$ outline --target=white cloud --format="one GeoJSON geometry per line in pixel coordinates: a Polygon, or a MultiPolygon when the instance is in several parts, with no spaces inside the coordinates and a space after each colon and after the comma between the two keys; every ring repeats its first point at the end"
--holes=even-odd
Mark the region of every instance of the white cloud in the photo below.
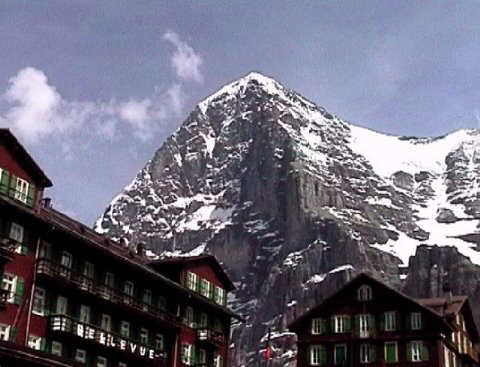
{"type": "Polygon", "coordinates": [[[21,70],[9,80],[9,85],[3,96],[9,106],[3,117],[0,114],[0,126],[9,127],[26,141],[30,143],[35,143],[47,137],[70,137],[77,133],[94,134],[99,137],[111,141],[118,136],[120,131],[130,134],[143,141],[150,139],[163,127],[168,119],[175,117],[181,112],[184,104],[184,95],[180,84],[174,84],[163,92],[156,90],[151,97],[140,99],[131,99],[125,102],[113,100],[107,102],[95,101],[69,101],[63,98],[49,82],[44,72],[31,66],[21,70]]]}
{"type": "Polygon", "coordinates": [[[169,42],[177,48],[171,58],[172,65],[178,77],[185,80],[193,80],[199,82],[203,82],[203,76],[200,71],[200,67],[203,62],[202,58],[193,48],[183,41],[180,38],[174,31],[168,31],[163,35],[163,39],[169,42]]]}

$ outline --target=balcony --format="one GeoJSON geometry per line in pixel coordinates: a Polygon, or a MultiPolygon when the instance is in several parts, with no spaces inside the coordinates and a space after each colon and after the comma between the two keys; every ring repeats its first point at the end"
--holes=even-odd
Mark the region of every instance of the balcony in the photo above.
{"type": "Polygon", "coordinates": [[[65,335],[84,340],[89,341],[97,346],[101,346],[113,350],[119,351],[140,359],[154,360],[161,364],[166,361],[166,353],[161,350],[157,350],[150,346],[142,344],[125,337],[97,327],[91,324],[81,322],[67,315],[53,315],[49,316],[48,329],[49,332],[58,336],[58,334],[65,335]]]}
{"type": "Polygon", "coordinates": [[[201,329],[197,329],[197,338],[199,342],[204,342],[216,347],[225,345],[226,341],[224,334],[220,332],[207,328],[199,328],[201,329]]]}
{"type": "Polygon", "coordinates": [[[37,274],[46,276],[56,281],[87,293],[98,298],[102,298],[106,302],[112,303],[129,309],[129,310],[137,312],[152,319],[159,320],[175,328],[180,326],[178,317],[161,308],[154,306],[150,304],[144,303],[133,296],[129,295],[118,289],[112,288],[102,284],[98,284],[92,279],[63,266],[46,259],[40,259],[37,263],[37,274]]]}

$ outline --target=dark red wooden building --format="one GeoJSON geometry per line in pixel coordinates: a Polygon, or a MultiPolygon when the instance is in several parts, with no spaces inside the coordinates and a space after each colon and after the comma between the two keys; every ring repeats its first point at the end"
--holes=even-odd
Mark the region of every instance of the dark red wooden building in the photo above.
{"type": "Polygon", "coordinates": [[[224,367],[228,365],[228,350],[231,318],[238,317],[226,308],[227,293],[233,289],[232,283],[213,256],[204,256],[151,261],[142,245],[130,246],[110,240],[53,208],[49,200],[43,198],[43,190],[53,184],[8,129],[0,129],[0,274],[2,278],[0,297],[0,360],[6,366],[89,366],[102,367],[183,366],[224,367]]]}
{"type": "Polygon", "coordinates": [[[289,329],[298,335],[297,367],[316,366],[388,366],[447,367],[478,366],[478,347],[479,337],[467,297],[452,297],[416,300],[407,296],[369,275],[360,274],[323,302],[309,311],[289,325],[289,329]]]}

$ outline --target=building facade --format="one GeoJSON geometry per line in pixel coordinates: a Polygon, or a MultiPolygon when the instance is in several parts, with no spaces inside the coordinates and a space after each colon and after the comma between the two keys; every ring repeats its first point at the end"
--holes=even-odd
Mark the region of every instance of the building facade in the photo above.
{"type": "Polygon", "coordinates": [[[360,274],[333,295],[289,325],[289,329],[297,334],[298,342],[297,367],[316,366],[404,366],[447,367],[478,366],[478,332],[466,297],[453,297],[441,299],[415,300],[391,288],[385,284],[366,274],[360,274]]]}
{"type": "Polygon", "coordinates": [[[0,270],[2,278],[0,312],[0,361],[13,366],[93,366],[97,367],[158,366],[195,366],[224,367],[228,365],[228,349],[231,318],[238,317],[226,308],[227,293],[233,289],[233,285],[215,259],[211,256],[189,257],[176,262],[172,259],[152,261],[142,245],[128,246],[99,235],[87,227],[52,208],[50,200],[43,198],[43,190],[53,184],[12,134],[7,129],[0,129],[0,270]]]}

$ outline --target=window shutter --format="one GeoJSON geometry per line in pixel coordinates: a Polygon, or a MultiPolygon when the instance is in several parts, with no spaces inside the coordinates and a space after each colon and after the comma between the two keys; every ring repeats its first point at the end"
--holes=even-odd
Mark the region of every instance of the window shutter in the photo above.
{"type": "Polygon", "coordinates": [[[40,351],[45,352],[47,351],[47,345],[46,340],[45,338],[41,338],[40,347],[40,351]]]}
{"type": "Polygon", "coordinates": [[[32,206],[34,205],[35,195],[35,186],[34,186],[31,184],[29,184],[28,192],[27,197],[27,205],[32,206]]]}
{"type": "Polygon", "coordinates": [[[15,197],[16,188],[17,182],[17,177],[15,175],[11,174],[10,179],[10,185],[9,196],[11,197],[15,197]]]}
{"type": "Polygon", "coordinates": [[[194,346],[192,344],[191,348],[190,357],[190,365],[192,365],[192,366],[196,364],[196,350],[194,346]]]}
{"type": "Polygon", "coordinates": [[[370,314],[368,316],[368,330],[375,330],[375,319],[374,315],[370,314]]]}
{"type": "Polygon", "coordinates": [[[351,330],[351,317],[349,316],[345,316],[344,318],[345,330],[346,332],[350,332],[351,330]]]}
{"type": "Polygon", "coordinates": [[[0,192],[6,194],[8,193],[9,177],[10,176],[8,171],[2,169],[0,179],[0,192]]]}
{"type": "Polygon", "coordinates": [[[24,281],[22,278],[18,277],[17,278],[16,282],[15,297],[14,304],[20,304],[22,300],[24,293],[24,281]]]}
{"type": "Polygon", "coordinates": [[[23,243],[24,244],[21,244],[20,250],[20,254],[27,255],[29,249],[27,244],[23,243]]]}
{"type": "Polygon", "coordinates": [[[408,330],[412,330],[412,324],[411,319],[412,321],[411,314],[412,313],[408,313],[406,316],[405,321],[405,329],[408,330]]]}
{"type": "Polygon", "coordinates": [[[374,345],[370,345],[368,350],[369,356],[369,360],[370,362],[374,362],[376,359],[376,346],[374,345]]]}
{"type": "Polygon", "coordinates": [[[335,333],[336,332],[335,325],[335,316],[332,316],[330,319],[330,329],[332,333],[335,333]]]}
{"type": "Polygon", "coordinates": [[[355,315],[355,332],[359,333],[360,331],[360,315],[355,315]]]}
{"type": "Polygon", "coordinates": [[[379,328],[381,331],[385,331],[386,329],[386,325],[387,313],[383,313],[380,318],[380,323],[379,328]]]}
{"type": "Polygon", "coordinates": [[[9,341],[15,342],[16,340],[17,332],[17,328],[15,327],[10,327],[8,338],[9,341]]]}
{"type": "Polygon", "coordinates": [[[399,328],[399,313],[396,311],[394,311],[393,314],[393,326],[394,330],[398,330],[399,328]]]}
{"type": "Polygon", "coordinates": [[[411,362],[412,360],[412,343],[410,342],[408,343],[407,344],[407,360],[411,362]]]}
{"type": "Polygon", "coordinates": [[[422,343],[421,352],[421,360],[424,361],[428,361],[429,359],[429,353],[427,345],[424,344],[426,343],[422,343]]]}

